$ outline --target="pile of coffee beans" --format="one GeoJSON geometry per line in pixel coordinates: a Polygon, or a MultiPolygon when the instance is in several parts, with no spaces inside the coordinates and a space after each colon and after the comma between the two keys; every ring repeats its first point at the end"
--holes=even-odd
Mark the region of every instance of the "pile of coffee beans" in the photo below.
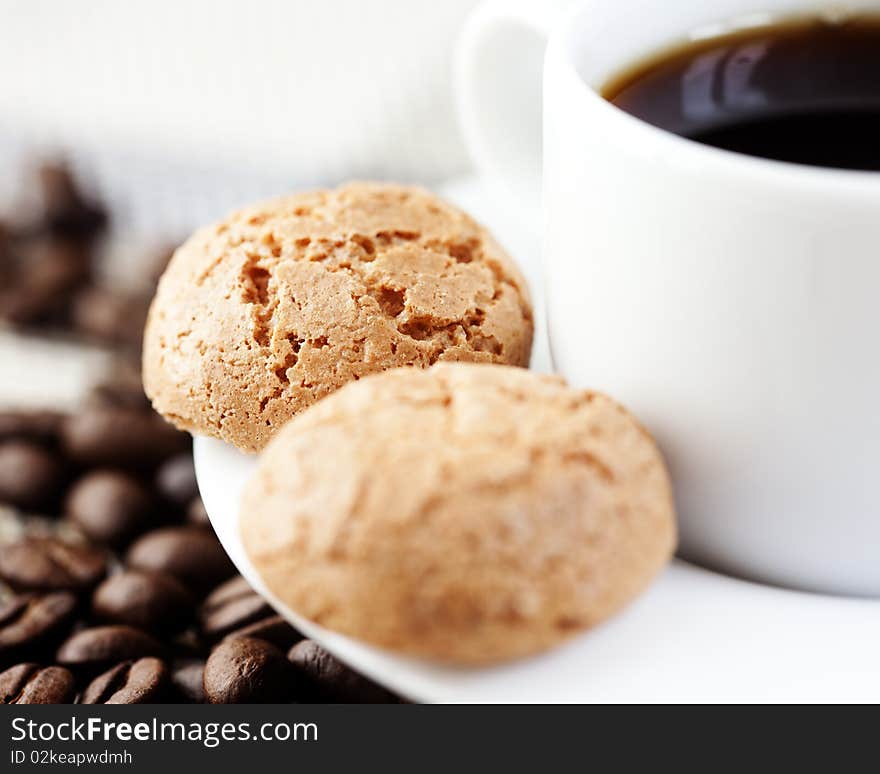
{"type": "Polygon", "coordinates": [[[103,345],[139,350],[149,303],[158,277],[171,252],[163,249],[143,271],[143,276],[129,288],[109,287],[101,281],[97,269],[110,219],[105,205],[86,195],[66,164],[59,162],[36,163],[31,176],[26,181],[20,197],[26,205],[0,218],[0,320],[19,329],[34,331],[62,330],[103,345]]]}
{"type": "Polygon", "coordinates": [[[98,339],[120,353],[112,377],[95,387],[73,414],[47,410],[0,411],[0,703],[117,703],[396,702],[400,699],[351,670],[290,626],[238,575],[211,528],[197,489],[189,436],[174,429],[153,412],[143,392],[136,357],[148,302],[159,272],[151,269],[142,293],[128,294],[98,286],[94,276],[95,249],[109,221],[106,209],[84,195],[64,165],[43,164],[35,176],[36,203],[30,212],[0,224],[0,320],[31,331],[61,329],[98,339]]]}
{"type": "Polygon", "coordinates": [[[207,522],[196,484],[189,438],[160,420],[125,381],[100,385],[77,413],[67,415],[44,411],[0,412],[0,501],[5,507],[0,562],[0,703],[285,702],[397,702],[393,695],[347,668],[288,624],[238,575],[207,522]]]}

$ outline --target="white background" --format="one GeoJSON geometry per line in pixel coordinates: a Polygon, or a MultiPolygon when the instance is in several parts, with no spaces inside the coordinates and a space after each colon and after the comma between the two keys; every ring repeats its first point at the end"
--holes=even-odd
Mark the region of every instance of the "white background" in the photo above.
{"type": "Polygon", "coordinates": [[[177,158],[200,164],[226,163],[274,170],[305,181],[357,176],[378,176],[433,181],[462,174],[468,164],[454,117],[450,79],[451,53],[456,34],[475,0],[130,0],[0,0],[0,127],[26,130],[32,138],[137,150],[141,154],[177,158]]]}

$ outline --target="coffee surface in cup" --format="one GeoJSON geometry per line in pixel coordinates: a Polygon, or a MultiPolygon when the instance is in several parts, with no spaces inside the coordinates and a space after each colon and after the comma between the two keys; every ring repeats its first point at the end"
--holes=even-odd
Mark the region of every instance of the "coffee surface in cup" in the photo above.
{"type": "Polygon", "coordinates": [[[605,84],[601,95],[621,109],[656,126],[701,143],[754,156],[817,166],[880,171],[880,16],[865,15],[834,22],[811,18],[799,18],[710,38],[695,40],[666,50],[634,65],[605,84]]]}

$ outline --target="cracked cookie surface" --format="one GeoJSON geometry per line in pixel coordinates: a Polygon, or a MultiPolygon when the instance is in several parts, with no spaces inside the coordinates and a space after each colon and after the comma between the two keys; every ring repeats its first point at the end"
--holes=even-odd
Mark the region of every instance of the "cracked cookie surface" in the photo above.
{"type": "Polygon", "coordinates": [[[444,359],[527,366],[531,349],[532,312],[525,281],[510,258],[487,231],[465,214],[422,189],[384,183],[352,183],[334,190],[303,193],[273,200],[238,211],[218,224],[199,230],[176,252],[159,285],[146,328],[143,359],[144,384],[156,410],[183,430],[220,437],[246,451],[258,451],[288,418],[348,382],[399,365],[427,366],[444,359]]]}
{"type": "Polygon", "coordinates": [[[536,653],[602,621],[643,590],[669,559],[676,540],[671,488],[663,460],[651,437],[625,409],[601,394],[571,389],[560,379],[510,367],[453,363],[422,370],[400,368],[348,385],[287,423],[264,451],[242,500],[241,529],[246,552],[272,593],[293,610],[326,627],[386,648],[418,656],[459,663],[486,663],[536,653]]]}

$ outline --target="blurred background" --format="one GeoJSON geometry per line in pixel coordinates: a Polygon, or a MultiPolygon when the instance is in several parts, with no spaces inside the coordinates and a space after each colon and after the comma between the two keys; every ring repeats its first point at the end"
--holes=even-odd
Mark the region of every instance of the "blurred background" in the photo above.
{"type": "MultiPolygon", "coordinates": [[[[5,157],[12,159],[28,147],[72,151],[90,162],[97,188],[122,195],[128,190],[119,170],[127,169],[129,186],[135,179],[158,186],[164,196],[193,196],[202,181],[257,188],[328,183],[346,177],[383,177],[430,182],[461,174],[468,166],[453,112],[450,78],[451,54],[456,35],[475,0],[445,0],[441,3],[404,0],[248,0],[165,0],[117,2],[110,0],[1,0],[0,49],[0,119],[5,157]]],[[[200,197],[224,199],[223,186],[206,185],[200,197]]],[[[12,175],[2,175],[3,202],[14,193],[12,175]]],[[[124,209],[132,204],[127,198],[117,204],[124,209]]],[[[136,217],[135,226],[148,226],[136,217]]]]}
{"type": "Polygon", "coordinates": [[[245,202],[301,188],[333,184],[345,178],[386,178],[438,186],[469,171],[452,104],[451,65],[454,42],[467,14],[478,1],[346,0],[129,0],[0,0],[0,141],[0,219],[5,247],[0,254],[0,404],[75,404],[84,380],[100,370],[107,346],[136,346],[145,305],[170,249],[196,227],[245,202]],[[40,332],[48,341],[9,339],[10,325],[18,334],[40,332]],[[36,223],[51,218],[85,219],[72,227],[36,223]],[[62,346],[71,340],[88,346],[72,358],[62,346]],[[19,378],[26,361],[29,380],[19,378]]]}

